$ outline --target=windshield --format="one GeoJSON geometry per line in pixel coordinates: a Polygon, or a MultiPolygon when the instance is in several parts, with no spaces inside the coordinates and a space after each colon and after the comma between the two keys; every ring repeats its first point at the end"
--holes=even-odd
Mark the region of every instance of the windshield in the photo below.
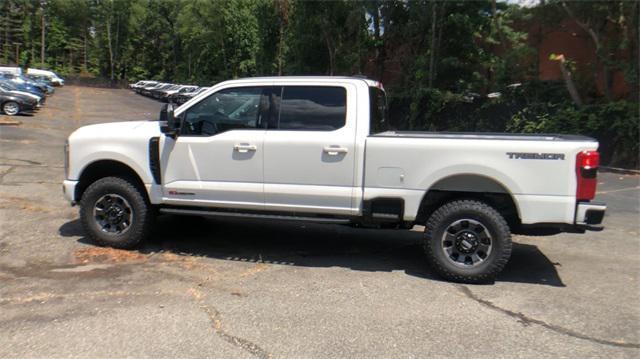
{"type": "Polygon", "coordinates": [[[375,133],[387,131],[389,126],[388,119],[388,112],[386,96],[385,92],[383,90],[376,87],[369,87],[370,99],[370,133],[375,133]]]}

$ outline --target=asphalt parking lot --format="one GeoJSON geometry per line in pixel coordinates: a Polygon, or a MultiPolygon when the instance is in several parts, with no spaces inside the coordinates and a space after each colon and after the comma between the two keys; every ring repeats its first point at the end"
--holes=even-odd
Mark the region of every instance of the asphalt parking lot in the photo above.
{"type": "Polygon", "coordinates": [[[0,126],[0,358],[62,357],[297,357],[301,358],[370,357],[640,357],[640,177],[601,172],[598,199],[609,204],[604,231],[582,235],[564,234],[548,237],[516,236],[512,259],[500,278],[491,285],[461,285],[441,281],[427,269],[420,245],[421,234],[418,227],[411,231],[376,231],[329,225],[298,224],[251,220],[205,220],[162,217],[150,242],[135,252],[96,247],[83,234],[76,211],[62,198],[63,160],[62,146],[66,136],[79,126],[93,123],[156,118],[161,104],[126,91],[67,86],[59,89],[36,116],[19,116],[20,125],[0,126]]]}

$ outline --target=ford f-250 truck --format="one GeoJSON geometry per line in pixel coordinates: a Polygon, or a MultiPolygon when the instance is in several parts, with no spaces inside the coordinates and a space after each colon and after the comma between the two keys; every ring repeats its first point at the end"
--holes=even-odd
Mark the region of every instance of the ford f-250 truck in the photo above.
{"type": "Polygon", "coordinates": [[[164,108],[158,121],[108,123],[81,127],[70,135],[65,147],[66,161],[63,191],[69,201],[80,204],[80,217],[86,233],[100,245],[131,249],[150,234],[155,213],[206,216],[237,216],[344,224],[380,228],[411,228],[414,224],[425,225],[424,248],[429,263],[438,274],[453,281],[480,282],[491,280],[503,269],[511,254],[511,233],[581,232],[599,229],[607,206],[593,202],[599,158],[597,141],[581,136],[374,131],[388,122],[385,93],[380,83],[366,79],[346,77],[279,77],[241,79],[219,83],[176,109],[164,108]]]}

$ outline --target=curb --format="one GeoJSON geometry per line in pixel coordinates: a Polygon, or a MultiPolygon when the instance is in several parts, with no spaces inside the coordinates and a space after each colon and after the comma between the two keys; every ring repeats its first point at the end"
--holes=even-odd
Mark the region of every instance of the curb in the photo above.
{"type": "Polygon", "coordinates": [[[634,175],[640,175],[640,170],[628,169],[619,168],[603,166],[600,166],[598,171],[615,173],[621,174],[634,175]]]}
{"type": "Polygon", "coordinates": [[[8,120],[0,119],[0,126],[14,126],[21,125],[22,123],[22,122],[15,120],[8,120]]]}

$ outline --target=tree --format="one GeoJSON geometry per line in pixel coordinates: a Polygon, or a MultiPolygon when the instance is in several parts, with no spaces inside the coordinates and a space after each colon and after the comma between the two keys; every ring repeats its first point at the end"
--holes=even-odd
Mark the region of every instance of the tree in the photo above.
{"type": "MultiPolygon", "coordinates": [[[[631,62],[623,65],[615,56],[621,51],[637,46],[637,21],[638,1],[569,2],[562,0],[558,4],[575,23],[587,33],[595,48],[599,64],[602,68],[604,95],[608,100],[612,100],[613,71],[628,66],[637,68],[637,63],[631,62]],[[630,22],[635,19],[635,37],[630,28],[630,22]]],[[[628,78],[637,85],[637,74],[635,79],[628,78]]]]}

